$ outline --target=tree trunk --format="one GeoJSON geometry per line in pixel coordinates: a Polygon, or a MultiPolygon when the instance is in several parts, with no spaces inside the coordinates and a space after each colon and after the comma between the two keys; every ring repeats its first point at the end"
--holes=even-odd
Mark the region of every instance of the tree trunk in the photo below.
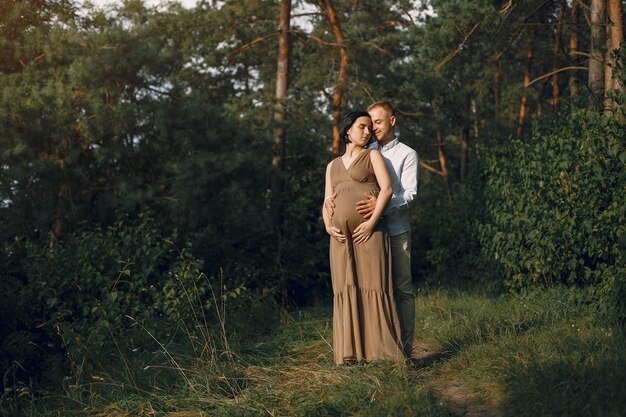
{"type": "Polygon", "coordinates": [[[467,178],[467,169],[469,154],[469,146],[470,130],[469,126],[465,126],[462,130],[461,135],[461,152],[460,175],[460,180],[463,181],[467,178]]]}
{"type": "Polygon", "coordinates": [[[499,111],[501,92],[501,85],[502,71],[500,59],[502,54],[497,52],[494,58],[495,69],[494,74],[494,113],[495,119],[499,118],[500,111],[499,111]]]}
{"type": "Polygon", "coordinates": [[[604,63],[603,59],[602,48],[605,43],[606,0],[591,0],[591,40],[588,83],[592,94],[590,98],[589,107],[597,111],[603,102],[604,94],[604,63]]]}
{"type": "MultiPolygon", "coordinates": [[[[571,15],[571,23],[569,44],[570,50],[571,61],[575,61],[577,56],[578,48],[578,13],[577,0],[573,0],[572,4],[571,15]]],[[[570,98],[575,98],[579,96],[578,78],[575,71],[572,71],[568,82],[570,94],[570,98]]],[[[571,66],[575,64],[574,62],[571,62],[571,66]]]]}
{"type": "Polygon", "coordinates": [[[536,102],[536,106],[537,106],[535,114],[538,119],[542,118],[543,114],[543,97],[545,96],[546,84],[547,83],[542,83],[538,93],[538,98],[536,102]]]}
{"type": "MultiPolygon", "coordinates": [[[[441,176],[443,178],[449,200],[453,198],[452,189],[447,164],[447,159],[443,142],[443,136],[440,130],[436,130],[436,144],[438,156],[436,161],[439,163],[440,169],[437,169],[426,162],[422,160],[419,161],[419,165],[431,172],[441,176]]],[[[437,107],[436,103],[433,99],[431,103],[434,119],[437,115],[437,107]]]]}
{"type": "Polygon", "coordinates": [[[280,24],[279,47],[276,78],[276,101],[274,109],[274,120],[275,124],[274,135],[272,164],[274,171],[272,178],[272,210],[274,225],[275,226],[279,245],[278,256],[280,257],[282,237],[284,234],[284,208],[283,199],[285,156],[285,147],[286,129],[285,124],[286,118],[288,79],[289,56],[290,48],[288,29],[289,31],[290,20],[291,0],[282,0],[280,6],[280,24]]]}
{"type": "Polygon", "coordinates": [[[338,156],[340,151],[341,143],[340,133],[341,107],[343,94],[345,87],[345,81],[349,63],[347,49],[345,45],[342,31],[337,18],[336,13],[331,0],[325,0],[325,3],[327,11],[326,15],[335,37],[336,42],[339,46],[340,58],[340,63],[338,76],[335,90],[332,101],[333,133],[332,151],[334,155],[338,156]]]}
{"type": "Polygon", "coordinates": [[[475,154],[477,159],[480,159],[480,154],[479,147],[475,146],[478,142],[479,136],[479,124],[477,110],[476,101],[473,97],[470,102],[470,106],[472,121],[472,129],[473,141],[475,148],[475,154]]]}
{"type": "Polygon", "coordinates": [[[610,116],[614,114],[617,108],[617,104],[613,96],[616,92],[622,90],[619,80],[613,76],[616,60],[616,55],[622,43],[623,39],[622,7],[621,0],[608,0],[608,18],[609,22],[606,46],[607,46],[605,65],[605,76],[604,81],[605,85],[604,98],[604,111],[605,115],[610,116]]]}
{"type": "Polygon", "coordinates": [[[531,73],[533,57],[533,46],[532,43],[528,50],[526,67],[524,77],[524,86],[525,88],[524,93],[521,99],[520,106],[518,125],[517,133],[519,137],[522,137],[524,133],[524,129],[528,112],[527,95],[527,91],[526,89],[531,80],[531,73]]]}
{"type": "Polygon", "coordinates": [[[561,46],[560,45],[563,23],[565,12],[565,0],[560,0],[559,13],[556,28],[554,48],[553,69],[554,73],[552,77],[552,96],[551,103],[553,107],[557,108],[560,104],[560,99],[559,76],[558,71],[560,63],[559,59],[561,46]]]}
{"type": "Polygon", "coordinates": [[[448,170],[447,165],[447,159],[446,154],[444,149],[442,133],[438,130],[436,133],[437,146],[438,152],[438,159],[440,166],[440,172],[443,178],[447,193],[449,199],[452,199],[452,189],[448,170]]]}
{"type": "Polygon", "coordinates": [[[49,234],[49,257],[52,258],[56,257],[58,253],[58,243],[63,233],[64,224],[63,219],[65,211],[64,208],[65,203],[70,197],[70,186],[66,183],[62,183],[57,194],[57,208],[54,219],[54,225],[49,234]]]}

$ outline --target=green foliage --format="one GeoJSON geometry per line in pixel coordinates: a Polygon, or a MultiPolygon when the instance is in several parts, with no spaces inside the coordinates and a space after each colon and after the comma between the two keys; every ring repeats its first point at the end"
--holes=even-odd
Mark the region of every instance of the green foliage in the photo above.
{"type": "MultiPolygon", "coordinates": [[[[330,292],[326,237],[319,218],[325,164],[330,156],[332,96],[337,86],[339,47],[320,2],[298,2],[304,14],[292,20],[285,170],[280,172],[271,166],[275,78],[277,1],[200,2],[194,10],[175,5],[156,9],[134,0],[104,11],[84,8],[79,15],[69,1],[0,1],[0,159],[0,240],[2,247],[0,292],[11,295],[0,307],[0,366],[7,370],[4,385],[26,389],[43,368],[50,386],[58,387],[71,365],[73,381],[81,381],[107,357],[116,371],[106,381],[140,387],[151,377],[161,389],[189,377],[179,370],[146,375],[125,369],[124,360],[140,363],[136,355],[167,357],[160,340],[184,351],[187,358],[215,351],[229,331],[232,341],[254,339],[275,329],[276,299],[303,304],[320,300],[330,292]],[[270,213],[270,182],[275,174],[285,178],[285,235],[278,238],[270,213]]],[[[439,168],[433,138],[439,135],[444,141],[452,190],[468,189],[452,201],[444,203],[440,175],[421,172],[419,220],[414,237],[415,268],[430,282],[499,285],[498,267],[505,270],[510,288],[518,289],[540,281],[595,286],[582,303],[592,303],[611,315],[626,297],[623,278],[624,255],[618,256],[616,243],[623,234],[623,137],[617,124],[582,112],[541,124],[527,143],[514,141],[491,150],[473,143],[489,144],[489,131],[514,127],[521,92],[536,111],[549,92],[540,83],[521,89],[522,73],[529,45],[535,48],[534,74],[547,73],[552,67],[556,3],[535,0],[500,11],[494,2],[445,0],[418,3],[406,0],[334,1],[349,60],[341,110],[365,107],[374,100],[391,99],[399,110],[398,134],[435,170],[439,168]],[[477,177],[459,187],[462,132],[471,132],[468,165],[477,177]],[[488,168],[472,165],[480,149],[488,168]],[[434,13],[419,14],[431,6],[434,13]]],[[[245,389],[246,369],[208,355],[202,365],[213,370],[203,384],[231,398],[245,389]]],[[[329,414],[354,403],[338,397],[332,404],[308,403],[303,412],[329,414]]],[[[170,412],[169,399],[154,397],[147,404],[170,412]]],[[[579,30],[580,50],[585,51],[586,34],[579,30]]],[[[133,394],[142,408],[145,404],[137,388],[133,394]]],[[[101,387],[80,395],[99,395],[101,387]]],[[[421,391],[406,402],[425,398],[421,391]]],[[[355,408],[367,411],[365,399],[355,408]]],[[[365,398],[366,387],[354,390],[365,398]]],[[[570,73],[560,73],[561,85],[570,73]]]]}
{"type": "Polygon", "coordinates": [[[209,275],[217,275],[221,269],[230,285],[269,289],[287,287],[293,300],[320,296],[316,287],[327,278],[322,254],[325,240],[319,224],[319,196],[323,187],[323,165],[329,151],[319,139],[325,120],[320,112],[311,113],[317,91],[302,90],[289,106],[290,120],[285,173],[274,173],[271,166],[272,95],[259,84],[275,74],[275,47],[269,43],[258,44],[252,53],[239,51],[240,47],[274,29],[268,3],[250,2],[186,11],[177,7],[158,12],[137,2],[127,2],[111,15],[93,9],[85,18],[74,17],[24,34],[23,44],[45,50],[44,58],[29,61],[22,71],[0,77],[0,124],[6,126],[0,146],[3,163],[0,173],[0,237],[17,254],[26,242],[54,233],[62,235],[112,224],[118,213],[134,215],[148,208],[165,236],[179,230],[178,246],[193,242],[193,254],[204,261],[209,275]],[[286,251],[281,260],[268,207],[271,175],[282,175],[288,179],[285,199],[289,235],[281,245],[286,251]],[[305,131],[298,123],[306,117],[313,127],[305,131]],[[236,41],[224,43],[225,36],[232,36],[236,41]],[[252,24],[239,24],[249,18],[252,24]],[[305,240],[307,245],[291,244],[305,240]]]}
{"type": "Polygon", "coordinates": [[[501,290],[502,284],[497,263],[490,257],[485,256],[480,241],[480,226],[484,221],[485,217],[483,187],[480,168],[476,166],[466,184],[466,189],[459,194],[454,200],[440,200],[436,202],[434,207],[430,208],[428,222],[430,227],[428,231],[431,247],[425,255],[432,266],[427,277],[428,281],[441,285],[461,288],[478,285],[483,288],[489,288],[495,291],[501,290]]]}
{"type": "Polygon", "coordinates": [[[580,110],[554,116],[535,125],[531,137],[525,140],[512,139],[507,143],[488,150],[485,157],[485,175],[487,179],[485,197],[488,220],[483,224],[481,240],[487,255],[496,258],[506,272],[508,288],[516,289],[537,284],[550,285],[560,283],[572,286],[596,285],[601,309],[618,314],[616,318],[623,321],[626,317],[622,296],[625,262],[619,241],[626,234],[626,173],[625,130],[622,122],[585,111],[580,110]]]}
{"type": "MultiPolygon", "coordinates": [[[[2,368],[11,369],[16,362],[15,381],[4,381],[13,387],[25,381],[47,379],[59,385],[70,365],[72,381],[79,384],[107,365],[109,374],[125,373],[124,354],[144,355],[164,344],[174,346],[190,344],[187,348],[201,351],[223,345],[224,339],[217,335],[228,332],[231,336],[243,327],[251,338],[259,332],[267,331],[272,325],[272,305],[259,309],[259,299],[244,286],[230,287],[218,277],[201,274],[202,262],[189,254],[188,248],[179,250],[163,238],[149,217],[143,216],[134,221],[120,221],[105,229],[83,232],[66,238],[52,254],[47,247],[30,246],[23,270],[23,281],[17,282],[22,304],[6,303],[3,308],[11,320],[3,329],[2,345],[3,349],[2,368]],[[254,310],[265,318],[264,325],[253,328],[236,325],[237,319],[227,325],[223,312],[227,308],[233,312],[233,317],[248,317],[254,310]]],[[[5,279],[2,284],[13,284],[5,279]]],[[[125,375],[133,381],[136,377],[125,375]]]]}

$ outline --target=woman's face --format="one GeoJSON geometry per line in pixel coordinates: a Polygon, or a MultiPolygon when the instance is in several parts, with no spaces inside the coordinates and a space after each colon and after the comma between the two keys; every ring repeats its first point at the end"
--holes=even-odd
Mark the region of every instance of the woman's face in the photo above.
{"type": "Polygon", "coordinates": [[[372,134],[372,122],[370,118],[371,117],[363,116],[357,119],[348,130],[347,133],[349,138],[352,143],[358,146],[364,147],[369,141],[372,134]]]}

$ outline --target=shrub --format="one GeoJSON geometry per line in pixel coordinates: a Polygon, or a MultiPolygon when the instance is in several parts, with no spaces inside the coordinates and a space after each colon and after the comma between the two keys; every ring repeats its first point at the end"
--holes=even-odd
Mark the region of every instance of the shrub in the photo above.
{"type": "Polygon", "coordinates": [[[619,244],[626,232],[626,151],[624,147],[626,132],[622,122],[584,110],[577,110],[567,114],[557,114],[534,125],[532,135],[525,140],[511,138],[509,142],[485,151],[485,174],[487,179],[485,193],[487,220],[481,225],[481,242],[487,255],[497,259],[507,274],[506,284],[512,290],[543,283],[549,285],[560,283],[571,286],[596,286],[597,304],[605,313],[616,314],[618,319],[624,320],[623,282],[626,270],[624,264],[625,260],[619,244]]]}
{"type": "Polygon", "coordinates": [[[185,249],[179,250],[161,236],[151,219],[145,216],[133,221],[120,221],[107,228],[67,236],[52,255],[47,247],[30,245],[24,268],[24,279],[17,283],[25,305],[21,310],[9,302],[5,305],[11,327],[2,331],[4,353],[1,364],[9,367],[18,360],[21,368],[17,380],[36,379],[36,383],[59,385],[60,379],[69,375],[76,384],[97,369],[111,372],[125,369],[126,355],[153,355],[157,351],[163,351],[163,345],[202,352],[226,348],[224,314],[226,310],[248,311],[240,303],[255,308],[259,301],[243,285],[233,288],[227,288],[219,277],[208,277],[201,273],[202,264],[185,249]],[[56,375],[41,374],[52,367],[43,364],[55,362],[56,375]],[[39,348],[26,349],[22,346],[39,348]]]}
{"type": "Polygon", "coordinates": [[[453,200],[438,200],[429,217],[430,223],[430,241],[432,248],[425,254],[432,267],[429,279],[434,280],[438,283],[450,284],[461,287],[478,284],[489,289],[497,291],[502,287],[497,263],[492,258],[485,255],[481,248],[479,236],[479,226],[484,220],[485,213],[484,208],[483,187],[480,168],[478,165],[472,172],[466,184],[466,188],[453,200]]]}

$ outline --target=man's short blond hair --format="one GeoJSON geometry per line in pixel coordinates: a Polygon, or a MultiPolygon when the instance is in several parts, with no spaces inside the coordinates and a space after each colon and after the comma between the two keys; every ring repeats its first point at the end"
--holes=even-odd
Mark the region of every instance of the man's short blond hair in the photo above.
{"type": "Polygon", "coordinates": [[[396,113],[395,109],[392,104],[388,101],[378,101],[368,106],[367,110],[368,112],[375,108],[382,108],[386,111],[392,116],[396,117],[396,113]]]}

